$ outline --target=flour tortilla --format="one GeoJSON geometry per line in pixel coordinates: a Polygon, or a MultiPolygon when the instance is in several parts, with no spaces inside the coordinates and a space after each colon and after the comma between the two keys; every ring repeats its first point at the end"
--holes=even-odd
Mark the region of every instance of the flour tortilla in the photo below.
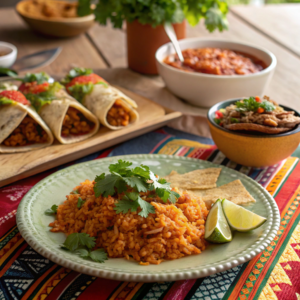
{"type": "Polygon", "coordinates": [[[213,203],[218,199],[226,199],[236,204],[245,204],[253,202],[257,202],[255,200],[249,193],[243,185],[240,180],[236,180],[229,183],[215,188],[204,190],[187,190],[188,193],[191,193],[201,197],[204,202],[205,202],[206,206],[210,208],[213,203]]]}
{"type": "Polygon", "coordinates": [[[216,187],[216,183],[222,168],[208,168],[206,169],[201,169],[193,171],[183,174],[179,174],[175,171],[172,171],[169,175],[164,177],[167,181],[171,183],[170,187],[177,187],[181,189],[188,189],[193,190],[207,189],[216,187]]]}
{"type": "Polygon", "coordinates": [[[50,130],[45,123],[33,108],[29,106],[19,103],[15,102],[11,105],[1,105],[0,108],[0,153],[13,153],[24,152],[45,147],[51,145],[54,139],[52,134],[50,130]],[[24,146],[9,147],[2,144],[3,141],[19,126],[22,121],[27,115],[33,119],[44,129],[48,136],[48,139],[46,143],[40,143],[24,146]]]}
{"type": "Polygon", "coordinates": [[[98,132],[99,126],[99,122],[96,116],[95,116],[75,99],[68,95],[63,89],[56,94],[58,98],[57,100],[53,100],[50,104],[46,104],[40,109],[39,114],[49,127],[56,138],[61,144],[69,144],[78,142],[86,139],[94,135],[98,132]],[[82,113],[88,120],[92,121],[95,125],[93,129],[89,133],[85,134],[63,137],[61,134],[62,127],[64,118],[69,108],[69,107],[73,107],[82,113]]]}
{"type": "Polygon", "coordinates": [[[100,123],[109,128],[113,130],[116,130],[124,128],[124,126],[114,126],[110,125],[107,121],[107,114],[111,107],[112,107],[116,100],[121,100],[123,106],[129,110],[130,118],[130,123],[128,126],[138,121],[139,115],[136,110],[137,106],[136,102],[128,97],[120,91],[115,88],[111,86],[107,86],[102,84],[95,84],[93,90],[90,94],[86,95],[83,102],[84,106],[94,114],[99,119],[100,123]]]}

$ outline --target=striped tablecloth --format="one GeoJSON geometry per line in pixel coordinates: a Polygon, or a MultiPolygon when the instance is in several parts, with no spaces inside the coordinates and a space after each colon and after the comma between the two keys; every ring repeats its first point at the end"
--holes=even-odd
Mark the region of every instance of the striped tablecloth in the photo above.
{"type": "Polygon", "coordinates": [[[94,277],[78,273],[60,266],[41,256],[28,245],[21,236],[16,225],[15,215],[19,202],[34,184],[50,174],[69,165],[65,165],[23,180],[0,189],[0,299],[40,299],[87,300],[91,299],[112,300],[135,300],[139,299],[152,300],[160,299],[169,300],[195,300],[199,299],[208,300],[223,299],[296,300],[300,300],[300,186],[300,165],[298,156],[290,157],[278,164],[264,169],[256,169],[242,166],[230,161],[215,147],[210,139],[202,138],[165,127],[160,130],[146,134],[117,146],[88,156],[72,163],[81,162],[108,156],[143,153],[157,153],[193,157],[224,165],[246,174],[264,186],[275,199],[280,210],[281,216],[281,226],[275,238],[263,252],[247,263],[226,271],[204,278],[173,282],[139,283],[114,281],[94,277]]]}

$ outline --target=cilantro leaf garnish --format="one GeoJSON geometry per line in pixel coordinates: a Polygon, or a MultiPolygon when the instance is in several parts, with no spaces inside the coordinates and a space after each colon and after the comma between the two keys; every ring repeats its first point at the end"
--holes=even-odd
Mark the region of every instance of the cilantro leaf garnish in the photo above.
{"type": "Polygon", "coordinates": [[[58,206],[56,205],[52,205],[52,207],[51,208],[46,210],[44,213],[47,215],[53,215],[57,213],[57,210],[58,206]]]}
{"type": "Polygon", "coordinates": [[[97,262],[103,263],[107,258],[107,254],[105,253],[104,249],[98,249],[93,251],[89,250],[95,247],[95,242],[96,238],[90,236],[86,233],[71,233],[67,238],[61,247],[65,250],[68,250],[77,254],[81,257],[86,259],[89,258],[97,262]]]}
{"type": "Polygon", "coordinates": [[[47,73],[43,72],[39,73],[27,73],[22,80],[22,82],[26,83],[27,82],[37,82],[37,84],[41,84],[48,81],[50,77],[47,73]]]}
{"type": "Polygon", "coordinates": [[[151,204],[139,197],[137,201],[141,209],[141,210],[138,214],[143,217],[145,218],[151,213],[155,213],[155,209],[151,204]]]}
{"type": "Polygon", "coordinates": [[[141,165],[131,169],[132,163],[127,161],[119,160],[118,163],[112,164],[109,167],[110,174],[106,175],[103,173],[95,178],[94,192],[96,197],[102,195],[105,197],[119,193],[119,194],[125,192],[125,196],[115,204],[115,208],[116,213],[127,213],[128,211],[135,212],[140,207],[139,215],[143,217],[147,217],[149,213],[155,213],[155,209],[151,204],[140,197],[140,192],[144,192],[151,191],[150,197],[153,198],[157,196],[161,198],[165,202],[169,201],[174,204],[180,196],[179,194],[171,190],[170,184],[165,179],[161,179],[151,171],[149,167],[144,165],[141,165]],[[132,192],[126,193],[128,187],[132,188],[132,192]]]}
{"type": "Polygon", "coordinates": [[[83,103],[85,95],[90,94],[93,90],[94,85],[92,82],[88,82],[90,83],[80,84],[76,83],[75,85],[68,87],[68,89],[72,96],[81,103],[83,103]]]}
{"type": "Polygon", "coordinates": [[[251,111],[256,112],[259,108],[263,108],[265,112],[269,112],[275,110],[275,108],[276,108],[274,104],[266,100],[264,100],[261,102],[257,102],[255,99],[255,97],[251,97],[247,99],[244,99],[235,103],[236,107],[236,111],[243,112],[251,111]]]}
{"type": "Polygon", "coordinates": [[[78,190],[74,190],[70,193],[73,194],[79,194],[78,190]]]}
{"type": "Polygon", "coordinates": [[[126,213],[130,210],[132,211],[130,212],[135,212],[139,206],[139,203],[137,201],[133,201],[125,197],[117,203],[115,205],[114,210],[115,210],[117,214],[121,213],[121,212],[125,214],[126,213]]]}
{"type": "Polygon", "coordinates": [[[107,253],[103,250],[105,249],[96,249],[98,250],[91,251],[89,254],[90,258],[95,261],[100,263],[104,263],[104,261],[108,259],[107,257],[107,253]]]}
{"type": "Polygon", "coordinates": [[[84,203],[85,201],[84,202],[80,196],[78,199],[77,205],[77,209],[78,207],[80,209],[84,203]]]}
{"type": "MultiPolygon", "coordinates": [[[[93,73],[93,71],[92,69],[84,68],[74,67],[76,68],[71,69],[64,79],[61,81],[64,85],[65,84],[69,83],[72,79],[76,77],[85,75],[89,75],[93,73]]],[[[82,6],[84,6],[84,3],[82,3],[82,6]]]]}

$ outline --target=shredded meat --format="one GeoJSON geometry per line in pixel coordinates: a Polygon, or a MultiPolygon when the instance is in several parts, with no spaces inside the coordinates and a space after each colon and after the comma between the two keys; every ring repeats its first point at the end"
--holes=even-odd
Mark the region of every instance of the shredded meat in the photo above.
{"type": "Polygon", "coordinates": [[[293,128],[298,124],[300,124],[300,117],[294,115],[294,111],[286,111],[275,102],[271,100],[266,96],[263,98],[269,101],[276,105],[275,111],[259,113],[251,111],[239,112],[236,109],[236,105],[231,105],[226,108],[223,114],[222,120],[220,125],[228,129],[233,130],[239,130],[256,131],[274,134],[287,131],[293,128]],[[260,126],[251,126],[255,124],[260,126]]]}
{"type": "Polygon", "coordinates": [[[69,107],[64,119],[61,134],[64,138],[65,137],[77,135],[86,134],[88,133],[94,128],[95,124],[87,119],[81,112],[76,109],[72,107],[69,107]]]}
{"type": "Polygon", "coordinates": [[[28,116],[26,116],[22,121],[18,127],[9,135],[9,137],[4,140],[3,143],[6,146],[13,146],[11,147],[20,146],[24,146],[32,144],[40,143],[44,143],[47,142],[48,136],[46,132],[44,130],[35,120],[28,116]]]}
{"type": "Polygon", "coordinates": [[[127,126],[130,122],[130,116],[129,109],[128,109],[122,105],[122,101],[118,100],[116,100],[114,104],[108,112],[107,117],[107,121],[110,125],[115,126],[127,126]]]}

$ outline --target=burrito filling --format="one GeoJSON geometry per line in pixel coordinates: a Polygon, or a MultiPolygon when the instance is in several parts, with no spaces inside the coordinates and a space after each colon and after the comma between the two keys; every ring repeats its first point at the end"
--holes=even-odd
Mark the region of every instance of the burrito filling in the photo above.
{"type": "Polygon", "coordinates": [[[96,124],[92,122],[85,117],[81,112],[76,109],[72,107],[69,107],[67,112],[64,118],[61,133],[62,136],[65,137],[77,135],[81,135],[86,134],[92,131],[95,125],[96,124]]]}
{"type": "Polygon", "coordinates": [[[26,116],[22,121],[18,127],[1,143],[4,144],[2,145],[15,147],[16,146],[25,146],[38,143],[46,143],[48,139],[48,136],[44,129],[33,119],[29,116],[26,116]]]}
{"type": "Polygon", "coordinates": [[[129,109],[127,108],[122,105],[122,101],[118,99],[115,102],[108,112],[107,117],[107,121],[110,125],[115,126],[127,126],[130,122],[130,116],[129,109]]]}

